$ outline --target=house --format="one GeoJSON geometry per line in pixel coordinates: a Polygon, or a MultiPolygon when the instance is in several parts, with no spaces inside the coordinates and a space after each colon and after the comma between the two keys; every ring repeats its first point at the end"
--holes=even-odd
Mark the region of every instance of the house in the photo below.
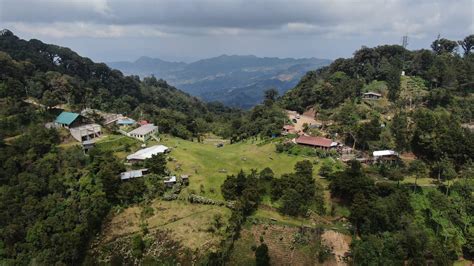
{"type": "Polygon", "coordinates": [[[71,128],[70,127],[70,132],[71,134],[76,140],[81,142],[91,140],[101,136],[102,135],[101,126],[97,124],[85,124],[87,125],[82,125],[77,127],[71,128]]]}
{"type": "Polygon", "coordinates": [[[80,124],[80,114],[71,112],[66,112],[64,111],[56,118],[54,123],[58,126],[61,127],[69,128],[74,126],[80,124]]]}
{"type": "Polygon", "coordinates": [[[170,187],[171,187],[177,183],[177,182],[181,181],[183,183],[181,184],[188,185],[189,183],[189,176],[187,175],[182,175],[178,178],[175,176],[170,176],[168,179],[164,180],[164,182],[165,186],[170,187]]]}
{"type": "Polygon", "coordinates": [[[134,120],[130,118],[123,118],[116,121],[116,123],[117,125],[122,126],[128,126],[135,125],[137,122],[134,120]]]}
{"type": "Polygon", "coordinates": [[[172,176],[170,177],[166,180],[164,180],[164,182],[165,186],[170,187],[171,187],[176,184],[177,180],[176,176],[172,176]]]}
{"type": "Polygon", "coordinates": [[[363,93],[363,98],[366,99],[372,99],[377,100],[383,97],[382,96],[380,93],[372,92],[365,92],[367,93],[363,93]]]}
{"type": "Polygon", "coordinates": [[[374,151],[373,154],[374,161],[387,160],[396,160],[399,158],[399,154],[396,152],[392,150],[382,150],[378,151],[374,151]]]}
{"type": "Polygon", "coordinates": [[[155,134],[158,133],[158,126],[156,126],[153,124],[145,124],[147,125],[143,125],[135,129],[128,133],[128,136],[135,138],[142,141],[146,141],[147,140],[155,134]]]}
{"type": "Polygon", "coordinates": [[[161,153],[165,153],[169,152],[169,148],[163,145],[157,145],[143,149],[140,150],[134,153],[127,156],[127,160],[131,162],[138,161],[142,161],[150,158],[154,155],[160,154],[161,153]]]}
{"type": "Polygon", "coordinates": [[[314,147],[314,148],[318,148],[326,150],[337,147],[338,143],[326,138],[322,137],[315,137],[302,135],[297,138],[293,141],[297,144],[314,147]]]}
{"type": "Polygon", "coordinates": [[[120,175],[121,180],[126,180],[141,177],[147,174],[148,174],[148,169],[144,168],[144,169],[133,170],[124,172],[123,171],[120,175]]]}
{"type": "Polygon", "coordinates": [[[295,134],[296,132],[295,127],[292,125],[285,125],[284,124],[282,133],[283,135],[290,134],[295,134]]]}

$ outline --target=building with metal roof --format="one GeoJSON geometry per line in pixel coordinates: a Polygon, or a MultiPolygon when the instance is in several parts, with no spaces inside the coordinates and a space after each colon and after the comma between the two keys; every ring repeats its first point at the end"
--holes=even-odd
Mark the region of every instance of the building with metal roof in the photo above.
{"type": "Polygon", "coordinates": [[[133,125],[137,123],[136,121],[130,118],[122,118],[124,119],[120,119],[116,121],[116,124],[119,125],[133,125]]]}
{"type": "Polygon", "coordinates": [[[71,112],[66,112],[64,111],[56,118],[55,123],[59,126],[68,128],[72,126],[74,122],[76,122],[80,116],[80,114],[71,112]]]}
{"type": "Polygon", "coordinates": [[[142,161],[150,158],[154,155],[160,154],[161,153],[165,153],[169,151],[169,148],[163,145],[156,145],[143,149],[142,149],[134,153],[127,156],[127,160],[130,161],[142,161]]]}
{"type": "Polygon", "coordinates": [[[322,137],[315,137],[302,135],[297,138],[293,141],[297,144],[315,147],[315,148],[328,149],[332,148],[337,147],[338,143],[326,138],[322,137]]]}
{"type": "Polygon", "coordinates": [[[142,141],[146,141],[147,140],[155,134],[158,133],[158,126],[156,126],[153,124],[145,124],[147,125],[143,125],[135,129],[128,133],[128,136],[135,138],[142,141]]]}
{"type": "Polygon", "coordinates": [[[144,176],[145,175],[148,173],[148,169],[144,168],[144,169],[133,170],[124,172],[123,171],[120,175],[121,180],[126,180],[135,178],[144,176]]]}

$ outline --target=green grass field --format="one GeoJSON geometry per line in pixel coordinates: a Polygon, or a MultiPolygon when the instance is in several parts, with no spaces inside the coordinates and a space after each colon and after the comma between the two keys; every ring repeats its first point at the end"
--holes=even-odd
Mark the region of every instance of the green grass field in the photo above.
{"type": "MultiPolygon", "coordinates": [[[[235,174],[242,170],[248,172],[252,169],[259,171],[266,167],[270,167],[274,171],[276,175],[292,172],[296,162],[307,159],[313,160],[315,158],[309,158],[301,156],[291,156],[287,154],[280,154],[275,152],[275,145],[271,143],[256,146],[257,142],[247,141],[234,144],[227,144],[220,148],[210,143],[200,143],[188,141],[172,137],[163,137],[161,143],[173,149],[169,155],[175,160],[169,163],[169,168],[178,174],[190,174],[190,184],[187,190],[189,192],[192,190],[197,193],[201,193],[201,184],[204,191],[203,195],[210,198],[222,200],[223,199],[220,192],[220,187],[227,175],[235,174]]],[[[319,165],[315,165],[315,172],[319,169],[319,165]]]]}

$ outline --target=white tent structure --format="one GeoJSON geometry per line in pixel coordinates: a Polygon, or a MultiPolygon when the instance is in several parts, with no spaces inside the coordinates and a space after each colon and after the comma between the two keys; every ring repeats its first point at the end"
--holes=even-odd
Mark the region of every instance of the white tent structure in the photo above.
{"type": "Polygon", "coordinates": [[[127,156],[127,160],[132,161],[139,161],[151,158],[154,155],[162,153],[165,153],[169,151],[169,148],[163,145],[157,145],[142,149],[134,153],[127,156]]]}
{"type": "Polygon", "coordinates": [[[373,154],[374,159],[376,160],[383,157],[398,157],[399,155],[398,153],[392,150],[382,150],[378,151],[374,151],[373,154]]]}

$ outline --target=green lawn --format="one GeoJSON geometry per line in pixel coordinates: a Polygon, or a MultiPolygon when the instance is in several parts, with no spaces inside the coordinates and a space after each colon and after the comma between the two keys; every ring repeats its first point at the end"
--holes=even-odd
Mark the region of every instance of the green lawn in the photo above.
{"type": "MultiPolygon", "coordinates": [[[[190,184],[186,192],[192,191],[199,193],[202,184],[205,192],[202,194],[207,197],[221,200],[223,199],[220,193],[220,187],[227,175],[238,173],[241,169],[248,172],[252,169],[256,169],[259,171],[266,167],[270,167],[274,171],[276,175],[292,172],[296,162],[306,159],[315,159],[301,156],[291,156],[287,154],[280,154],[275,152],[275,145],[271,143],[256,146],[257,142],[247,141],[234,144],[225,144],[224,147],[218,148],[212,143],[200,143],[188,141],[172,137],[166,136],[162,138],[161,143],[173,149],[169,155],[175,160],[169,163],[169,168],[174,172],[178,174],[190,174],[190,184]],[[214,189],[214,193],[210,191],[214,189]]],[[[315,164],[315,174],[319,167],[315,164]]]]}

